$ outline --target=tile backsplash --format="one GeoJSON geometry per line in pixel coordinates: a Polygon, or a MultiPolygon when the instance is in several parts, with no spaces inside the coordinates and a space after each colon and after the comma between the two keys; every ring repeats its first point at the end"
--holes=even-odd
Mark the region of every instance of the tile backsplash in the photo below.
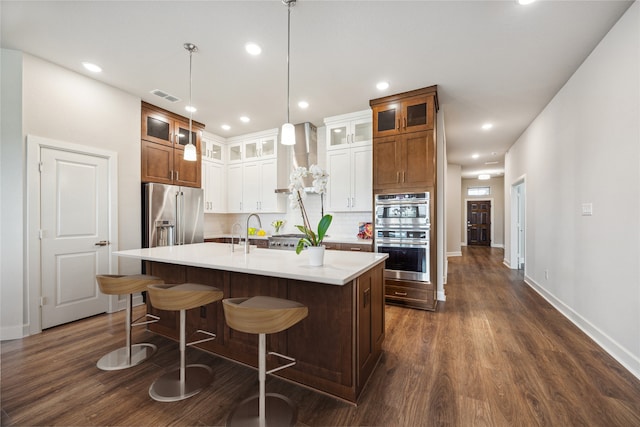
{"type": "MultiPolygon", "coordinates": [[[[373,217],[371,211],[361,212],[341,212],[333,213],[325,210],[325,214],[330,212],[334,218],[327,234],[334,237],[355,237],[358,232],[358,226],[360,222],[371,222],[373,217]]],[[[246,222],[247,214],[205,214],[204,225],[204,236],[230,233],[232,225],[237,222],[244,228],[246,222]]],[[[269,234],[273,234],[275,230],[271,223],[276,220],[283,218],[286,222],[284,228],[280,230],[280,234],[289,233],[300,233],[294,226],[303,224],[300,209],[293,209],[287,205],[287,213],[258,213],[262,222],[262,228],[269,234]]],[[[321,197],[317,194],[307,194],[304,203],[305,208],[312,226],[316,227],[321,215],[321,197]]],[[[250,226],[257,227],[253,218],[250,226]]],[[[284,195],[280,197],[289,197],[284,195]]]]}

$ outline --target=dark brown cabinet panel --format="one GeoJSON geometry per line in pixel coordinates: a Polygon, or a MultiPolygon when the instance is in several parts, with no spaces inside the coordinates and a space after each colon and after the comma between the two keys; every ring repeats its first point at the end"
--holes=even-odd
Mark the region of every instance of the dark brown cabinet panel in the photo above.
{"type": "Polygon", "coordinates": [[[434,185],[435,175],[435,150],[434,131],[430,130],[388,137],[374,139],[373,148],[373,190],[421,188],[434,185]]]}
{"type": "Polygon", "coordinates": [[[192,122],[192,141],[197,151],[197,161],[184,161],[184,146],[188,143],[189,129],[188,119],[143,102],[141,113],[141,181],[196,187],[201,187],[201,147],[200,132],[204,127],[201,123],[192,122]]]}
{"type": "Polygon", "coordinates": [[[416,132],[434,129],[435,125],[435,91],[432,87],[370,101],[373,112],[373,134],[374,138],[384,137],[406,133],[416,132]]]}

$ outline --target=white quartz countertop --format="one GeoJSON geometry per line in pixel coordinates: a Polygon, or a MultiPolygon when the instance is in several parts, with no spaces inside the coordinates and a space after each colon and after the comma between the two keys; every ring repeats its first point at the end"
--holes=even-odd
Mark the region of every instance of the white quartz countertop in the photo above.
{"type": "Polygon", "coordinates": [[[199,243],[195,244],[115,251],[114,255],[122,257],[221,270],[306,281],[334,285],[342,285],[346,284],[374,266],[384,262],[389,256],[384,253],[333,251],[325,251],[324,265],[319,267],[309,266],[308,255],[305,251],[298,255],[293,251],[285,251],[252,247],[250,254],[245,254],[242,246],[236,246],[236,252],[231,252],[230,244],[216,243],[199,243]]]}

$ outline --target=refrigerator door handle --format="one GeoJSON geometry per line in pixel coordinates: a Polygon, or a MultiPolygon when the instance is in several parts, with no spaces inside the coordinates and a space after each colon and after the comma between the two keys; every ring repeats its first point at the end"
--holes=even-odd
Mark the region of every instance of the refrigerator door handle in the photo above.
{"type": "Polygon", "coordinates": [[[184,242],[183,235],[183,204],[184,196],[180,190],[176,194],[176,244],[181,246],[184,242]]]}

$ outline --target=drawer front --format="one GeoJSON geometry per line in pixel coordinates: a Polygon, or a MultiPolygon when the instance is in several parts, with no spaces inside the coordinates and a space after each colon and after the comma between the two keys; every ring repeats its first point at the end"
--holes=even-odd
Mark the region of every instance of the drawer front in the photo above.
{"type": "Polygon", "coordinates": [[[385,293],[386,297],[398,298],[403,299],[409,299],[427,301],[429,298],[429,291],[400,286],[392,285],[385,285],[385,293]]]}

